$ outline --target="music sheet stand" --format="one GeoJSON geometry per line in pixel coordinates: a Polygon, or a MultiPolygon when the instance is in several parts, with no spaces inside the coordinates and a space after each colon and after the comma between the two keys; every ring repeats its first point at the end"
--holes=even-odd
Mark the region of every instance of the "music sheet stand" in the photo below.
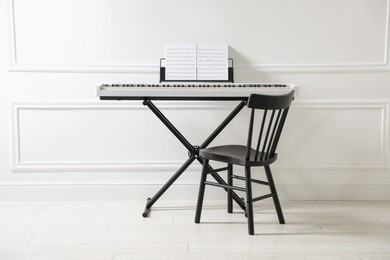
{"type": "Polygon", "coordinates": [[[234,81],[233,61],[232,57],[228,59],[228,79],[226,80],[166,80],[165,75],[166,75],[165,71],[165,67],[163,64],[165,60],[165,58],[161,58],[160,61],[160,77],[159,81],[160,83],[165,82],[206,82],[215,83],[219,82],[224,83],[222,82],[230,83],[228,82],[233,83],[234,81]]]}
{"type": "MultiPolygon", "coordinates": [[[[145,209],[142,215],[147,218],[153,205],[169,188],[196,159],[201,164],[203,164],[203,158],[199,154],[199,150],[207,147],[218,135],[235,117],[242,109],[246,105],[247,97],[237,98],[241,101],[236,108],[229,114],[201,145],[194,145],[189,142],[176,128],[155,105],[152,101],[154,99],[158,100],[158,98],[148,97],[144,97],[143,105],[147,106],[160,120],[171,132],[187,149],[189,158],[163,186],[152,198],[147,198],[145,209]]],[[[233,74],[233,60],[229,58],[228,80],[224,81],[220,80],[214,81],[206,81],[209,82],[227,82],[234,83],[233,74]]],[[[169,82],[165,80],[165,67],[161,65],[165,59],[160,59],[160,82],[169,82]]],[[[245,205],[242,199],[237,194],[233,192],[233,198],[240,207],[245,211],[245,205]]],[[[226,185],[226,182],[216,173],[212,173],[212,175],[218,183],[226,185]]],[[[227,101],[232,99],[221,97],[219,97],[214,100],[223,101],[227,101]]],[[[204,100],[204,98],[195,96],[189,100],[204,100]]],[[[181,100],[179,96],[171,100],[181,100]]],[[[190,81],[193,82],[207,82],[205,81],[190,81]]],[[[213,170],[209,165],[209,171],[213,170]]],[[[180,82],[178,81],[168,81],[171,82],[180,82]]],[[[185,101],[189,99],[181,99],[185,101]]],[[[179,81],[182,82],[189,82],[187,81],[179,81]]]]}

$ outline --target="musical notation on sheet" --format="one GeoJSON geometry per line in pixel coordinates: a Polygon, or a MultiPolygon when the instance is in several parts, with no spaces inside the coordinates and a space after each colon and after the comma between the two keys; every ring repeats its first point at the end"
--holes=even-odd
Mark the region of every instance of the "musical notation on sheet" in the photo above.
{"type": "Polygon", "coordinates": [[[197,50],[197,80],[228,80],[228,45],[198,45],[197,50]]]}
{"type": "Polygon", "coordinates": [[[169,44],[165,46],[166,56],[166,65],[165,76],[166,80],[228,80],[228,46],[226,45],[187,44],[169,44]]]}
{"type": "Polygon", "coordinates": [[[192,44],[171,44],[166,46],[165,50],[166,54],[166,80],[196,80],[197,76],[197,52],[196,45],[192,44]]]}

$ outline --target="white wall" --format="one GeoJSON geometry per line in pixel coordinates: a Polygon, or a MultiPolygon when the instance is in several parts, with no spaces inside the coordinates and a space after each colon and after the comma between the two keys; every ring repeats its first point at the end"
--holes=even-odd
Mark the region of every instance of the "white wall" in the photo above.
{"type": "MultiPolygon", "coordinates": [[[[280,159],[274,167],[274,173],[282,199],[390,199],[389,126],[390,115],[389,8],[389,0],[212,0],[180,0],[152,1],[132,0],[1,0],[0,5],[0,53],[2,58],[0,62],[0,196],[0,200],[37,199],[49,200],[56,199],[143,199],[153,194],[187,158],[185,149],[140,102],[102,102],[95,95],[95,86],[104,83],[158,82],[158,60],[164,56],[164,43],[192,43],[229,44],[229,56],[234,59],[236,82],[287,82],[299,85],[299,92],[292,108],[280,149],[280,159]]],[[[162,102],[160,106],[177,127],[195,144],[201,143],[233,107],[236,103],[191,102],[162,102]]],[[[182,199],[195,200],[196,196],[200,166],[195,164],[162,199],[182,199]]],[[[247,113],[242,113],[213,144],[241,140],[242,126],[246,121],[247,113]]]]}

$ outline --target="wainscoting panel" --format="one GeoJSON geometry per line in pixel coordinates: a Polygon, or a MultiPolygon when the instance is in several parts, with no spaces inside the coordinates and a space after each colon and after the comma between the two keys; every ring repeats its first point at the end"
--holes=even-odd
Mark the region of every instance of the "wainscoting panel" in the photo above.
{"type": "Polygon", "coordinates": [[[159,58],[164,56],[164,44],[169,43],[203,43],[207,38],[207,43],[225,43],[230,45],[230,55],[235,61],[236,67],[246,70],[285,71],[388,70],[388,20],[389,0],[331,0],[327,1],[315,0],[276,0],[246,1],[222,0],[212,1],[202,0],[194,1],[184,0],[153,1],[93,0],[72,1],[50,0],[10,0],[10,10],[13,56],[11,69],[15,71],[76,71],[153,72],[157,71],[159,58]]]}
{"type": "MultiPolygon", "coordinates": [[[[44,103],[14,104],[14,170],[32,171],[37,170],[99,170],[103,169],[112,170],[148,170],[170,168],[180,165],[180,161],[185,160],[185,149],[150,111],[137,102],[129,104],[103,103],[66,104],[44,103]]],[[[358,169],[363,168],[386,169],[388,148],[383,145],[389,137],[387,103],[368,101],[325,101],[297,102],[293,105],[280,146],[280,153],[287,155],[279,161],[282,166],[287,168],[334,169],[358,169]]],[[[192,105],[187,103],[171,102],[160,106],[170,116],[180,130],[189,135],[191,139],[201,142],[224,117],[232,107],[205,102],[196,102],[192,105]]],[[[244,143],[247,113],[243,112],[212,144],[221,144],[225,142],[244,143]]]]}
{"type": "Polygon", "coordinates": [[[367,101],[351,101],[301,102],[297,101],[294,105],[288,122],[286,126],[286,136],[281,145],[282,150],[287,156],[281,160],[290,166],[296,165],[319,168],[324,167],[329,169],[346,168],[352,169],[367,168],[387,168],[388,148],[384,145],[388,139],[389,132],[388,125],[388,103],[381,101],[377,102],[367,101]]]}

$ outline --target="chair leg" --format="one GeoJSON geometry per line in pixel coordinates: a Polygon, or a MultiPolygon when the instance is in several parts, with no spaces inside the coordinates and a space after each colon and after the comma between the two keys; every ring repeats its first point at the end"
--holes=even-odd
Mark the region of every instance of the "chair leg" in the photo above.
{"type": "Polygon", "coordinates": [[[251,174],[251,170],[250,167],[245,167],[245,176],[246,196],[246,200],[247,204],[246,206],[246,210],[248,225],[248,231],[249,235],[254,235],[254,222],[253,211],[252,192],[251,174]]]}
{"type": "Polygon", "coordinates": [[[282,210],[277,193],[277,191],[275,185],[269,165],[265,165],[267,166],[264,166],[266,175],[267,177],[271,193],[274,194],[273,197],[273,199],[276,211],[278,216],[279,222],[281,224],[285,224],[285,222],[282,210]]]}
{"type": "Polygon", "coordinates": [[[205,182],[207,178],[207,173],[209,160],[208,159],[204,159],[202,170],[202,172],[199,189],[197,204],[196,208],[195,223],[200,223],[201,214],[203,203],[204,196],[205,190],[205,186],[206,186],[205,182]]]}
{"type": "MultiPolygon", "coordinates": [[[[227,194],[227,212],[229,213],[233,213],[233,207],[232,190],[230,189],[228,189],[227,194]]],[[[233,172],[233,168],[232,164],[228,164],[227,177],[227,183],[229,186],[233,186],[233,180],[232,176],[233,172]]]]}

